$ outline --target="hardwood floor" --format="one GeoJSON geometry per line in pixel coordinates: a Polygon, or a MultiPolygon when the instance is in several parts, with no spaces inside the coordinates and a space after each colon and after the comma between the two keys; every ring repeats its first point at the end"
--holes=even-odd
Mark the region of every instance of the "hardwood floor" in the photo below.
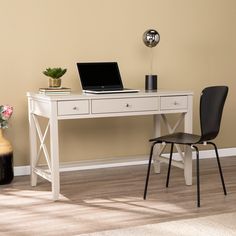
{"type": "Polygon", "coordinates": [[[15,177],[12,184],[0,186],[0,235],[18,235],[22,236],[35,235],[78,235],[83,233],[128,227],[133,226],[174,220],[179,219],[185,219],[236,211],[236,157],[221,158],[221,160],[228,196],[224,196],[215,159],[200,160],[201,182],[201,208],[196,208],[196,193],[195,176],[193,186],[188,186],[184,185],[183,171],[177,168],[173,167],[170,179],[169,189],[165,189],[165,183],[167,166],[163,164],[162,173],[157,175],[152,172],[146,202],[142,199],[147,166],[134,166],[84,171],[70,172],[61,173],[61,191],[60,200],[56,202],[51,201],[50,185],[47,181],[40,179],[37,187],[31,187],[29,183],[29,176],[15,177]]]}

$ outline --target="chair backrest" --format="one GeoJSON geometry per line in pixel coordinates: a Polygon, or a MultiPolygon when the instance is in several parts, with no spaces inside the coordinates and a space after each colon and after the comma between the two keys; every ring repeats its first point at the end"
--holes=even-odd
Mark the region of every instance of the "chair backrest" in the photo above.
{"type": "Polygon", "coordinates": [[[203,90],[202,93],[200,101],[200,112],[201,134],[201,141],[206,141],[214,139],[218,134],[219,133],[221,120],[223,109],[228,92],[228,87],[226,86],[211,86],[213,87],[208,87],[203,90]]]}

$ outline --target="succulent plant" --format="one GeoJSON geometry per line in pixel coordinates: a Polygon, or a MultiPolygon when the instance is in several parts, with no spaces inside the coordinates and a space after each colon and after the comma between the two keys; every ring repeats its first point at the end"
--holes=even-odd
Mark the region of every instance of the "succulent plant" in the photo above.
{"type": "Polygon", "coordinates": [[[59,79],[61,77],[66,73],[67,69],[57,68],[47,68],[44,72],[43,70],[43,74],[54,79],[59,79]]]}

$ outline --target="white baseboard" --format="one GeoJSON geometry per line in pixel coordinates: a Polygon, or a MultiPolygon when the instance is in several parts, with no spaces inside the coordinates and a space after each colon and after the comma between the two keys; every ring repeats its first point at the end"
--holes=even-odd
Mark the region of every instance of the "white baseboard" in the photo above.
{"type": "MultiPolygon", "coordinates": [[[[236,148],[221,148],[223,149],[218,149],[219,156],[221,157],[236,156],[236,148]]],[[[201,159],[204,159],[211,158],[215,157],[215,152],[212,148],[212,150],[204,150],[200,151],[200,153],[199,154],[201,159]]],[[[173,153],[173,159],[180,160],[180,158],[178,154],[179,153],[173,153]]],[[[196,153],[197,152],[193,151],[193,159],[197,158],[196,157],[196,153]]],[[[168,157],[170,155],[168,154],[164,154],[164,156],[168,157]]]]}
{"type": "MultiPolygon", "coordinates": [[[[60,170],[61,172],[66,171],[87,170],[105,168],[120,167],[124,166],[143,165],[148,163],[148,156],[129,156],[131,157],[114,158],[110,158],[99,160],[94,161],[92,160],[90,161],[86,161],[76,162],[76,166],[75,163],[67,163],[60,165],[60,170]]],[[[18,166],[14,167],[14,175],[16,176],[29,175],[30,173],[30,166],[28,165],[26,166],[18,166]]],[[[221,157],[236,156],[236,147],[234,148],[228,148],[218,149],[219,155],[221,157]]],[[[204,151],[200,151],[200,158],[202,159],[211,158],[215,157],[215,154],[214,150],[202,150],[204,151]]],[[[179,159],[178,153],[174,153],[173,156],[174,159],[179,159]]],[[[195,159],[195,152],[193,152],[193,159],[195,159]]],[[[168,157],[169,153],[164,155],[168,157]]]]}

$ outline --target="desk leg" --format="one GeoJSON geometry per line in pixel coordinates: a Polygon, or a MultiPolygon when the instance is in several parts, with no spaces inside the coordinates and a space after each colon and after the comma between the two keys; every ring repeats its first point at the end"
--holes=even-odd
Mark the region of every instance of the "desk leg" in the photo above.
{"type": "MultiPolygon", "coordinates": [[[[157,158],[159,155],[160,145],[158,144],[156,145],[155,146],[153,160],[154,172],[156,173],[160,173],[161,163],[157,158]]],[[[153,116],[154,128],[154,137],[159,137],[161,134],[161,116],[159,115],[155,115],[153,116]]]]}
{"type": "MultiPolygon", "coordinates": [[[[190,146],[185,146],[184,164],[184,173],[185,181],[186,185],[192,185],[192,151],[190,146]]],[[[189,106],[188,111],[185,115],[184,120],[184,132],[191,133],[192,133],[192,96],[189,96],[188,98],[188,102],[189,106]]]]}
{"type": "Polygon", "coordinates": [[[30,99],[28,103],[29,109],[28,108],[29,112],[28,116],[29,120],[29,129],[30,147],[30,168],[31,182],[31,186],[36,186],[37,184],[37,175],[34,171],[35,166],[36,168],[37,156],[37,137],[36,128],[33,117],[34,114],[31,111],[31,101],[30,99]]]}
{"type": "Polygon", "coordinates": [[[184,173],[185,181],[186,185],[192,185],[192,152],[190,146],[186,146],[185,149],[185,154],[184,169],[184,173]]]}
{"type": "Polygon", "coordinates": [[[51,176],[52,190],[53,200],[57,200],[59,199],[60,187],[59,165],[59,153],[58,130],[58,121],[56,117],[53,117],[53,115],[57,113],[53,112],[52,111],[52,116],[50,119],[50,140],[51,158],[51,169],[52,167],[51,176]]]}

